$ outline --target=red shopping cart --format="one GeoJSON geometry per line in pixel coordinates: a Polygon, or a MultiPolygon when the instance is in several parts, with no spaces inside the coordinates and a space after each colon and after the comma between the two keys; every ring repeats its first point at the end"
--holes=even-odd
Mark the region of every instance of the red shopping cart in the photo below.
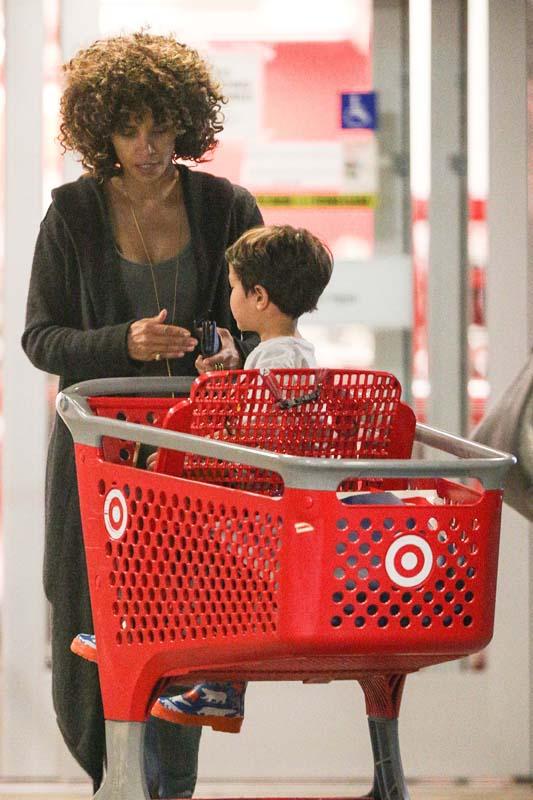
{"type": "Polygon", "coordinates": [[[148,797],[142,769],[142,739],[151,704],[173,678],[187,683],[199,680],[357,680],[364,690],[374,758],[373,800],[409,800],[399,752],[397,721],[405,675],[422,667],[464,656],[482,649],[492,637],[503,477],[514,457],[419,424],[401,399],[399,382],[389,373],[351,370],[276,370],[209,373],[191,382],[175,379],[114,379],[83,383],[58,395],[57,409],[74,436],[80,500],[106,726],[108,772],[95,798],[133,800],[148,797]],[[160,449],[155,473],[134,464],[139,442],[160,449]],[[432,457],[410,459],[413,439],[430,449],[432,457]],[[191,396],[178,400],[167,395],[189,391],[191,396]]]}

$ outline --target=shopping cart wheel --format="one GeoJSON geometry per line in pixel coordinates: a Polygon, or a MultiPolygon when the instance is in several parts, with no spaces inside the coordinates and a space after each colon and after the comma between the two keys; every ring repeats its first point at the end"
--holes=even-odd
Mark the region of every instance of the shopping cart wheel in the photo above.
{"type": "Polygon", "coordinates": [[[150,796],[148,790],[144,773],[143,747],[145,728],[145,722],[116,722],[105,720],[107,767],[104,781],[92,800],[149,800],[150,796]]]}

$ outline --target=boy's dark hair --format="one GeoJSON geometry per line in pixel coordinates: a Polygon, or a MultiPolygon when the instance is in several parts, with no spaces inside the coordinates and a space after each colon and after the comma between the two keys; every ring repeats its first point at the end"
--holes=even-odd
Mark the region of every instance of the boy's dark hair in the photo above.
{"type": "Polygon", "coordinates": [[[304,313],[315,310],[319,298],[330,279],[333,266],[332,255],[328,247],[308,230],[287,225],[276,225],[249,229],[226,251],[226,258],[240,281],[247,295],[258,285],[263,286],[274,304],[285,314],[296,320],[304,313]]]}

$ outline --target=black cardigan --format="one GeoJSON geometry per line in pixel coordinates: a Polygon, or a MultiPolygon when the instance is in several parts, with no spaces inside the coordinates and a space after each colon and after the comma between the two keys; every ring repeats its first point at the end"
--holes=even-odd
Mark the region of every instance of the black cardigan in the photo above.
{"type": "MultiPolygon", "coordinates": [[[[130,324],[128,304],[117,266],[117,255],[103,189],[93,178],[83,177],[52,192],[53,201],[41,225],[35,251],[27,305],[26,325],[21,343],[35,367],[60,376],[60,388],[91,378],[139,375],[142,365],[128,357],[127,334],[130,324]]],[[[45,592],[52,605],[52,669],[54,705],[62,735],[75,758],[98,785],[101,779],[105,748],[104,727],[97,673],[94,666],[69,653],[70,640],[80,631],[93,631],[83,547],[72,440],[62,421],[56,416],[49,447],[47,466],[44,577],[45,592]]],[[[196,318],[209,313],[220,326],[231,330],[244,359],[258,342],[256,335],[241,337],[229,308],[229,287],[224,250],[249,228],[263,223],[254,198],[244,189],[222,179],[181,166],[179,170],[189,222],[199,290],[199,307],[193,310],[196,318]]]]}

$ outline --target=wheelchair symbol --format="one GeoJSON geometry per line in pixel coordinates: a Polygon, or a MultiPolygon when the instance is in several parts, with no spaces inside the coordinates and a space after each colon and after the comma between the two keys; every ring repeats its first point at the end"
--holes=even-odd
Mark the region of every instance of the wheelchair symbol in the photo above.
{"type": "Polygon", "coordinates": [[[375,129],[377,125],[376,93],[372,92],[354,93],[345,93],[341,95],[341,123],[343,128],[357,128],[371,130],[375,129]]]}
{"type": "Polygon", "coordinates": [[[348,97],[348,104],[343,110],[343,120],[345,127],[369,127],[372,122],[372,116],[363,104],[360,95],[352,95],[348,97]]]}

